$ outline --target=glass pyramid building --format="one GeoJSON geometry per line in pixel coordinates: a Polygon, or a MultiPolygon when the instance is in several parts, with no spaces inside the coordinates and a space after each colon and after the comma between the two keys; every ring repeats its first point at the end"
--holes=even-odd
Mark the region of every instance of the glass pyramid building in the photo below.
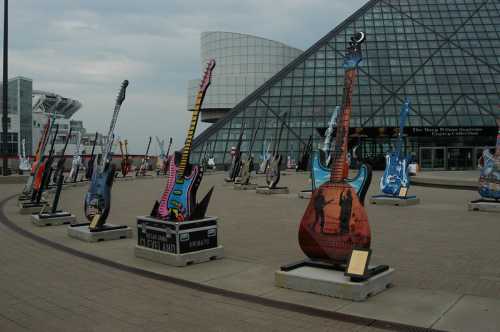
{"type": "Polygon", "coordinates": [[[406,95],[411,98],[412,105],[407,124],[405,150],[419,160],[423,168],[446,169],[475,168],[475,160],[483,147],[495,145],[496,126],[494,118],[500,115],[500,2],[496,0],[373,0],[366,4],[238,104],[223,118],[195,138],[192,162],[197,163],[203,154],[213,155],[217,165],[230,163],[229,149],[237,144],[241,128],[244,123],[242,152],[248,151],[253,129],[261,122],[253,150],[254,155],[260,154],[264,146],[275,140],[281,124],[285,125],[279,149],[280,153],[295,159],[312,134],[315,148],[322,139],[321,134],[336,106],[341,104],[343,88],[343,54],[350,37],[357,31],[366,32],[366,41],[362,46],[363,56],[353,98],[353,110],[351,122],[350,148],[358,146],[356,153],[362,158],[377,166],[394,143],[401,105],[406,95]]]}

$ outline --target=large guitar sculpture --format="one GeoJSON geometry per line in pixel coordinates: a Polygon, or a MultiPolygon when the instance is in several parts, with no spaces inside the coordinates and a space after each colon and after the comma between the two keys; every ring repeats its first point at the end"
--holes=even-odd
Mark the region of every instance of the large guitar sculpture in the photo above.
{"type": "Polygon", "coordinates": [[[367,216],[362,203],[353,187],[346,182],[347,173],[346,164],[348,145],[349,125],[352,108],[352,98],[353,88],[357,75],[357,68],[361,58],[361,44],[365,38],[364,33],[359,32],[352,37],[346,52],[344,62],[345,76],[343,97],[340,118],[337,128],[331,166],[331,174],[330,181],[321,185],[318,189],[313,192],[311,199],[302,218],[299,229],[299,243],[302,250],[310,259],[324,261],[337,264],[346,264],[353,248],[369,248],[371,239],[370,229],[367,216]]]}
{"type": "Polygon", "coordinates": [[[19,169],[21,172],[28,171],[32,168],[31,167],[29,160],[29,156],[28,158],[26,154],[25,143],[25,138],[23,138],[22,141],[22,151],[23,152],[19,153],[19,169]]]}
{"type": "Polygon", "coordinates": [[[77,182],[80,170],[83,166],[81,154],[81,132],[77,132],[77,140],[74,153],[73,156],[72,162],[72,166],[67,178],[66,182],[77,182]]]}
{"type": "Polygon", "coordinates": [[[41,160],[34,179],[33,186],[32,201],[36,201],[37,204],[40,203],[44,190],[48,187],[51,171],[52,165],[54,158],[54,147],[57,137],[59,129],[59,124],[55,125],[55,130],[54,134],[52,138],[51,145],[48,156],[44,156],[41,160]]]}
{"type": "MultiPolygon", "coordinates": [[[[331,174],[330,166],[331,160],[333,130],[337,123],[337,119],[340,107],[337,107],[332,114],[328,127],[325,133],[325,140],[322,148],[314,153],[312,164],[311,176],[312,180],[312,188],[313,192],[323,184],[330,180],[331,174]]],[[[357,175],[353,178],[346,178],[345,181],[354,188],[361,202],[363,202],[370,183],[371,183],[372,169],[370,165],[363,163],[360,167],[357,175]]],[[[348,164],[347,161],[345,167],[348,168],[348,164]]]]}
{"type": "Polygon", "coordinates": [[[196,194],[203,175],[203,169],[197,165],[193,165],[189,163],[189,159],[192,147],[192,143],[198,120],[202,103],[211,81],[212,72],[215,66],[215,60],[209,60],[197,95],[190,125],[182,152],[182,156],[175,152],[169,159],[169,168],[167,185],[159,203],[155,204],[152,213],[154,217],[172,221],[182,221],[189,220],[204,216],[205,210],[211,195],[213,187],[201,202],[196,205],[196,194]]]}
{"type": "Polygon", "coordinates": [[[284,121],[283,121],[279,131],[279,133],[275,140],[275,144],[273,153],[270,161],[266,170],[266,182],[268,185],[268,189],[272,189],[276,188],[281,176],[281,170],[280,172],[283,157],[279,152],[279,147],[281,140],[283,130],[285,125],[284,121]]]}
{"type": "Polygon", "coordinates": [[[403,131],[407,117],[411,106],[409,97],[406,97],[400,112],[400,120],[398,138],[396,149],[391,153],[386,154],[386,168],[380,182],[381,191],[385,194],[395,196],[406,197],[410,184],[410,178],[408,168],[408,158],[402,155],[401,151],[403,144],[403,131]]]}
{"type": "Polygon", "coordinates": [[[73,128],[70,128],[69,132],[59,158],[55,167],[53,174],[52,183],[57,184],[59,177],[63,175],[65,162],[66,161],[65,154],[67,147],[72,135],[72,132],[73,128]]]}
{"type": "Polygon", "coordinates": [[[158,136],[156,136],[156,139],[159,147],[160,153],[157,160],[157,175],[161,173],[166,174],[167,170],[167,163],[168,155],[169,155],[172,143],[173,141],[171,136],[169,139],[169,145],[166,153],[165,151],[164,140],[160,140],[158,136]]]}
{"type": "Polygon", "coordinates": [[[88,161],[87,166],[85,177],[89,181],[92,177],[96,159],[95,150],[98,138],[98,134],[96,131],[90,157],[88,161]]]}
{"type": "Polygon", "coordinates": [[[254,144],[257,136],[258,131],[261,125],[262,121],[259,121],[255,129],[254,130],[250,144],[248,153],[245,159],[244,158],[241,164],[241,169],[239,177],[239,183],[243,185],[248,185],[250,182],[250,177],[254,167],[253,157],[252,153],[254,144]]]}
{"type": "Polygon", "coordinates": [[[241,167],[241,148],[243,135],[245,127],[245,123],[243,123],[241,127],[238,141],[234,151],[234,154],[232,156],[231,164],[228,170],[227,176],[225,179],[226,182],[234,182],[240,171],[241,167]]]}
{"type": "Polygon", "coordinates": [[[140,166],[136,171],[136,176],[145,176],[148,168],[148,162],[149,158],[148,156],[151,143],[152,139],[151,135],[148,142],[146,151],[141,161],[140,166]]]}
{"type": "Polygon", "coordinates": [[[307,170],[309,166],[310,154],[312,150],[312,135],[310,135],[307,143],[302,154],[298,159],[298,162],[296,166],[296,171],[307,171],[307,170]]]}
{"type": "Polygon", "coordinates": [[[479,188],[479,192],[482,198],[500,200],[500,118],[496,119],[498,130],[496,141],[496,149],[493,155],[490,153],[488,149],[483,150],[483,166],[480,171],[479,188]]]}
{"type": "Polygon", "coordinates": [[[260,158],[261,162],[259,168],[259,173],[263,174],[266,172],[269,161],[271,157],[270,148],[271,144],[269,142],[268,144],[266,140],[262,143],[262,153],[261,151],[260,158]]]}
{"type": "Polygon", "coordinates": [[[102,156],[100,164],[96,166],[93,172],[89,189],[85,196],[84,209],[86,218],[91,222],[89,229],[96,230],[102,227],[105,223],[110,210],[111,196],[111,189],[114,178],[115,168],[112,164],[112,149],[114,137],[114,130],[120,109],[125,97],[126,89],[129,83],[126,79],[122,83],[120,91],[117,97],[112,118],[109,129],[105,148],[102,152],[102,156]]]}
{"type": "MultiPolygon", "coordinates": [[[[71,138],[72,133],[72,129],[71,127],[66,139],[64,147],[61,152],[61,156],[58,161],[57,168],[55,174],[57,175],[56,184],[56,188],[54,196],[50,210],[50,214],[56,214],[62,188],[64,180],[64,167],[66,159],[65,154],[66,149],[69,142],[71,138]]],[[[40,212],[43,213],[45,208],[40,212]]]]}
{"type": "Polygon", "coordinates": [[[37,149],[35,153],[33,162],[31,166],[31,171],[27,181],[23,189],[23,195],[27,196],[32,194],[34,181],[39,168],[43,160],[46,147],[52,130],[55,122],[55,114],[48,117],[48,121],[45,126],[44,131],[37,145],[37,149]]]}

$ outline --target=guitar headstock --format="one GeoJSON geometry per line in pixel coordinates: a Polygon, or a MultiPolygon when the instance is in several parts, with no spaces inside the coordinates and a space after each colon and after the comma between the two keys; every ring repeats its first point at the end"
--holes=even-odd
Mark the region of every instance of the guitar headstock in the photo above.
{"type": "Polygon", "coordinates": [[[200,86],[200,90],[202,91],[206,91],[211,82],[211,80],[212,72],[216,64],[215,60],[214,59],[210,59],[212,60],[208,61],[206,68],[204,72],[204,75],[201,81],[200,86]]]}
{"type": "Polygon", "coordinates": [[[365,39],[365,32],[356,32],[351,38],[349,45],[346,49],[346,53],[344,59],[344,63],[343,65],[344,69],[349,69],[356,68],[362,59],[361,46],[365,39]]]}
{"type": "Polygon", "coordinates": [[[172,144],[173,140],[173,139],[171,136],[169,139],[169,144],[172,144]]]}
{"type": "Polygon", "coordinates": [[[128,80],[124,80],[121,85],[121,87],[119,93],[117,97],[116,104],[121,105],[125,99],[126,90],[129,84],[129,82],[128,80]]]}

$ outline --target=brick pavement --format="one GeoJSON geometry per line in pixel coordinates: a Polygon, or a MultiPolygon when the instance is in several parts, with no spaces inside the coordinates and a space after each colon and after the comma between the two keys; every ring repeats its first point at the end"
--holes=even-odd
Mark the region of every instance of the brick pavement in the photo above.
{"type": "MultiPolygon", "coordinates": [[[[207,331],[383,331],[376,328],[358,325],[271,308],[201,292],[121,271],[82,259],[34,242],[13,232],[0,223],[0,331],[207,331]]],[[[0,199],[4,198],[20,186],[1,185],[0,199]]]]}

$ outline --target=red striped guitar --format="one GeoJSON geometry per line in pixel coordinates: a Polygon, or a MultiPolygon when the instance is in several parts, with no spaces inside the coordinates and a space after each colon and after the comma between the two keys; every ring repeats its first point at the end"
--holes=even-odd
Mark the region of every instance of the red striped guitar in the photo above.
{"type": "Polygon", "coordinates": [[[354,247],[363,248],[369,248],[371,237],[367,215],[361,202],[354,188],[347,183],[346,179],[348,174],[345,166],[347,157],[349,125],[352,107],[352,96],[354,84],[357,76],[357,68],[361,58],[361,44],[365,38],[364,33],[359,32],[352,37],[344,59],[345,77],[343,98],[340,119],[337,124],[336,141],[332,157],[330,181],[323,184],[313,192],[311,199],[302,218],[299,229],[299,244],[304,253],[313,260],[320,260],[340,264],[346,263],[354,247]]]}

